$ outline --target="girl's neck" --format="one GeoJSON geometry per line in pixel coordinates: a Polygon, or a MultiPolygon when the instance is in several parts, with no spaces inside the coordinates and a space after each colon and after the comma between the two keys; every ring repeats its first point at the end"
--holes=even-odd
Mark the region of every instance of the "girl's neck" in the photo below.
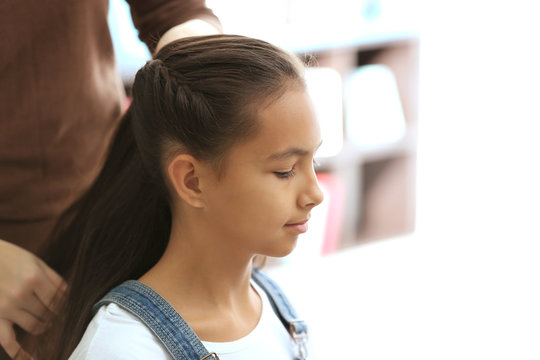
{"type": "Polygon", "coordinates": [[[261,300],[250,285],[252,262],[251,256],[239,254],[227,246],[227,241],[212,232],[209,228],[177,225],[173,224],[169,244],[164,254],[157,264],[139,279],[150,286],[164,297],[180,314],[203,340],[212,341],[230,341],[246,335],[256,326],[261,312],[261,300]],[[227,329],[225,334],[221,329],[227,329]]]}

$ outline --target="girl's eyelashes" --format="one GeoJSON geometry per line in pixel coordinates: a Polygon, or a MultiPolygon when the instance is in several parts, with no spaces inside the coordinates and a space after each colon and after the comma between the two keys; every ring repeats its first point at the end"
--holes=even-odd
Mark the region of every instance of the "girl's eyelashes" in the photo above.
{"type": "MultiPolygon", "coordinates": [[[[293,177],[295,174],[295,167],[293,166],[290,171],[280,172],[279,171],[273,172],[278,178],[283,179],[287,179],[293,177]]],[[[316,169],[319,165],[319,164],[314,158],[313,160],[313,168],[316,169]]]]}
{"type": "Polygon", "coordinates": [[[284,172],[274,172],[274,173],[278,178],[283,179],[287,179],[293,177],[295,173],[294,168],[291,169],[291,170],[284,172]]]}

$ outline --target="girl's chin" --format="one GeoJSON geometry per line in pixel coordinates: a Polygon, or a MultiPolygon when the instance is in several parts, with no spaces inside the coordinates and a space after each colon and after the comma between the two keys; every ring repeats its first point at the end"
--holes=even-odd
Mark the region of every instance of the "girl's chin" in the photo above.
{"type": "Polygon", "coordinates": [[[298,236],[294,236],[293,238],[288,240],[286,244],[286,242],[281,243],[279,248],[278,246],[271,248],[273,249],[267,249],[269,250],[265,255],[278,258],[284,257],[292,253],[296,246],[298,236]]]}

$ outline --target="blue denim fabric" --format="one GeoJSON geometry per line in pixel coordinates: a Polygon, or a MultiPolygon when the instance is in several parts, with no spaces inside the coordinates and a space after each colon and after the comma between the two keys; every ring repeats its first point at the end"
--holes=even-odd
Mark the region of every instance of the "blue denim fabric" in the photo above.
{"type": "MultiPolygon", "coordinates": [[[[165,299],[152,289],[143,283],[133,280],[128,280],[111,291],[101,300],[92,308],[96,313],[100,306],[110,303],[115,303],[141,320],[158,338],[169,352],[174,360],[197,360],[205,358],[209,353],[195,333],[187,323],[165,299]]],[[[212,359],[211,356],[206,359],[212,359]]]]}
{"type": "Polygon", "coordinates": [[[280,287],[264,273],[257,269],[253,269],[252,274],[253,279],[267,294],[273,307],[275,312],[289,332],[292,331],[297,334],[307,333],[307,326],[304,321],[299,320],[295,310],[280,287]]]}
{"type": "Polygon", "coordinates": [[[265,292],[268,296],[274,310],[274,311],[290,334],[297,347],[298,356],[296,360],[303,360],[307,358],[307,340],[308,336],[307,331],[307,326],[305,322],[299,319],[293,307],[279,286],[265,274],[257,269],[253,269],[252,274],[252,278],[265,292]]]}
{"type": "MultiPolygon", "coordinates": [[[[215,353],[209,353],[195,333],[187,323],[165,299],[151,288],[143,283],[133,280],[128,280],[112,290],[93,306],[93,312],[96,313],[101,306],[111,303],[115,303],[141,320],[156,336],[168,351],[174,360],[185,360],[220,359],[215,353]]],[[[302,321],[297,319],[296,312],[278,285],[261,271],[254,269],[252,273],[252,278],[265,292],[268,296],[276,314],[280,319],[295,342],[298,346],[299,359],[304,359],[307,355],[305,344],[307,337],[307,325],[302,321]]]]}

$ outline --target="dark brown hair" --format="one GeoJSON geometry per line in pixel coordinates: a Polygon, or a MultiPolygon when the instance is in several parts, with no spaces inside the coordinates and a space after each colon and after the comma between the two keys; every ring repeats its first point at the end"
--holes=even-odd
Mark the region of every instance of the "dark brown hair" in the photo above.
{"type": "Polygon", "coordinates": [[[66,278],[69,288],[69,293],[62,312],[51,329],[42,339],[39,350],[46,358],[67,359],[79,342],[92,316],[91,308],[106,292],[128,279],[137,279],[151,268],[163,254],[170,235],[171,217],[166,183],[162,166],[168,151],[180,149],[202,160],[213,161],[222,167],[225,161],[223,156],[232,145],[253,135],[257,130],[256,112],[258,108],[277,98],[291,86],[304,86],[301,62],[294,56],[266,42],[241,36],[215,35],[214,36],[186,38],[167,45],[137,73],[132,89],[133,99],[131,106],[121,121],[102,171],[86,194],[63,215],[55,230],[51,244],[45,252],[45,260],[66,278]]]}

